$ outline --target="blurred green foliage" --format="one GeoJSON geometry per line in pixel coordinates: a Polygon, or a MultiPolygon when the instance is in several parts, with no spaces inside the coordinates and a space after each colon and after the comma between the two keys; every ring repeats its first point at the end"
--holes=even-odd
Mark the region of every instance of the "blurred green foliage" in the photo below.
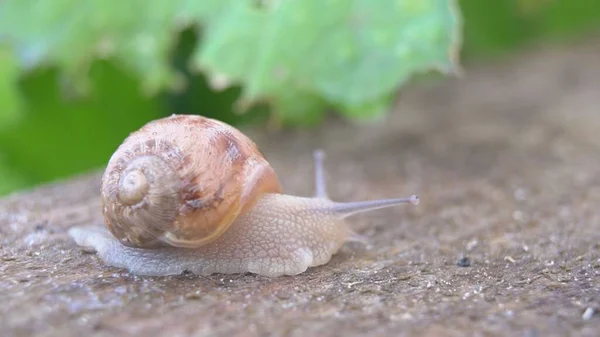
{"type": "Polygon", "coordinates": [[[315,0],[288,3],[269,16],[273,1],[193,0],[166,2],[134,1],[114,3],[107,0],[76,1],[72,0],[4,0],[0,5],[0,195],[26,187],[101,167],[127,134],[150,120],[174,113],[199,113],[234,124],[275,122],[285,126],[310,126],[319,123],[330,108],[352,120],[375,118],[385,115],[396,90],[414,74],[435,66],[444,72],[451,72],[457,67],[447,52],[457,45],[455,37],[462,37],[462,61],[500,56],[532,42],[576,37],[600,27],[600,2],[585,0],[459,0],[460,14],[451,12],[443,0],[393,2],[412,6],[396,12],[385,6],[389,1],[355,1],[353,7],[347,2],[315,0]],[[358,37],[359,47],[349,42],[352,36],[358,37]],[[180,33],[173,33],[168,27],[181,27],[180,33]],[[459,30],[456,25],[462,15],[463,27],[459,30]],[[402,46],[404,54],[390,47],[402,46]],[[334,28],[334,34],[322,34],[334,28]],[[311,23],[300,26],[303,19],[311,23]]]}
{"type": "Polygon", "coordinates": [[[501,0],[495,1],[461,0],[460,5],[464,20],[464,26],[463,63],[472,58],[485,58],[497,56],[512,52],[531,43],[538,43],[569,39],[595,32],[600,28],[600,2],[585,0],[501,0]]]}

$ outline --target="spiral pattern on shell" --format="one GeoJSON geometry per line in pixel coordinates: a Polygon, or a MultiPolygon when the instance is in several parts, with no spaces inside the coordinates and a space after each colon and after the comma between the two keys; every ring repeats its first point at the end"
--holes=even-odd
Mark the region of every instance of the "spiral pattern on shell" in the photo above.
{"type": "Polygon", "coordinates": [[[252,140],[233,127],[219,121],[195,115],[175,115],[150,122],[126,138],[110,159],[102,179],[101,195],[102,209],[107,227],[125,246],[152,248],[166,245],[190,248],[197,247],[213,241],[228,229],[237,217],[251,206],[265,193],[281,193],[281,186],[274,171],[252,140]]]}

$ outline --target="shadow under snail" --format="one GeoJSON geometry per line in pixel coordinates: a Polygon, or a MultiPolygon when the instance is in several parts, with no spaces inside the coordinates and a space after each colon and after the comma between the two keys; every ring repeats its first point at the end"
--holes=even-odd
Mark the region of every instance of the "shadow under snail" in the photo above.
{"type": "Polygon", "coordinates": [[[152,121],[128,136],[111,157],[102,178],[101,203],[106,227],[73,227],[68,231],[78,245],[94,249],[103,262],[111,266],[128,269],[132,274],[157,276],[180,274],[185,271],[199,275],[244,273],[248,272],[270,277],[301,274],[310,267],[326,264],[345,242],[361,239],[349,227],[344,218],[357,213],[407,203],[418,204],[418,197],[351,202],[336,202],[328,198],[325,186],[323,165],[324,153],[320,149],[314,152],[316,190],[314,197],[302,197],[283,194],[277,175],[253,141],[232,126],[216,120],[195,115],[175,115],[152,121]]]}

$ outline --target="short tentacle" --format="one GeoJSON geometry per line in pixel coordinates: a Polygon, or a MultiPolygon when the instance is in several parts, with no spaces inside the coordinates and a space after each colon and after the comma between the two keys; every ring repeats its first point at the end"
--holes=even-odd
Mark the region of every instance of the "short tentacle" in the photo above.
{"type": "Polygon", "coordinates": [[[315,177],[315,197],[319,198],[328,199],[327,189],[325,179],[324,161],[325,157],[325,153],[322,149],[318,149],[313,152],[314,163],[315,177]]]}

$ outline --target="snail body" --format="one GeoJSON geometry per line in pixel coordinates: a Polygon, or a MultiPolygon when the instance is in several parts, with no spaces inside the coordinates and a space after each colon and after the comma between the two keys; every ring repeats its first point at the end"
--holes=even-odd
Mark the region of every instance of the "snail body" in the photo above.
{"type": "Polygon", "coordinates": [[[232,126],[212,119],[194,115],[175,115],[150,122],[126,138],[110,159],[102,179],[101,202],[106,227],[74,227],[68,231],[78,245],[93,248],[101,259],[108,265],[129,270],[132,274],[157,276],[179,274],[185,271],[200,275],[244,273],[248,272],[266,276],[297,275],[312,267],[327,263],[345,242],[357,239],[357,235],[347,225],[345,218],[356,213],[406,203],[418,204],[418,197],[340,203],[330,200],[326,193],[323,170],[323,152],[315,151],[315,180],[316,194],[311,198],[283,194],[281,185],[275,172],[253,141],[232,126]]]}

